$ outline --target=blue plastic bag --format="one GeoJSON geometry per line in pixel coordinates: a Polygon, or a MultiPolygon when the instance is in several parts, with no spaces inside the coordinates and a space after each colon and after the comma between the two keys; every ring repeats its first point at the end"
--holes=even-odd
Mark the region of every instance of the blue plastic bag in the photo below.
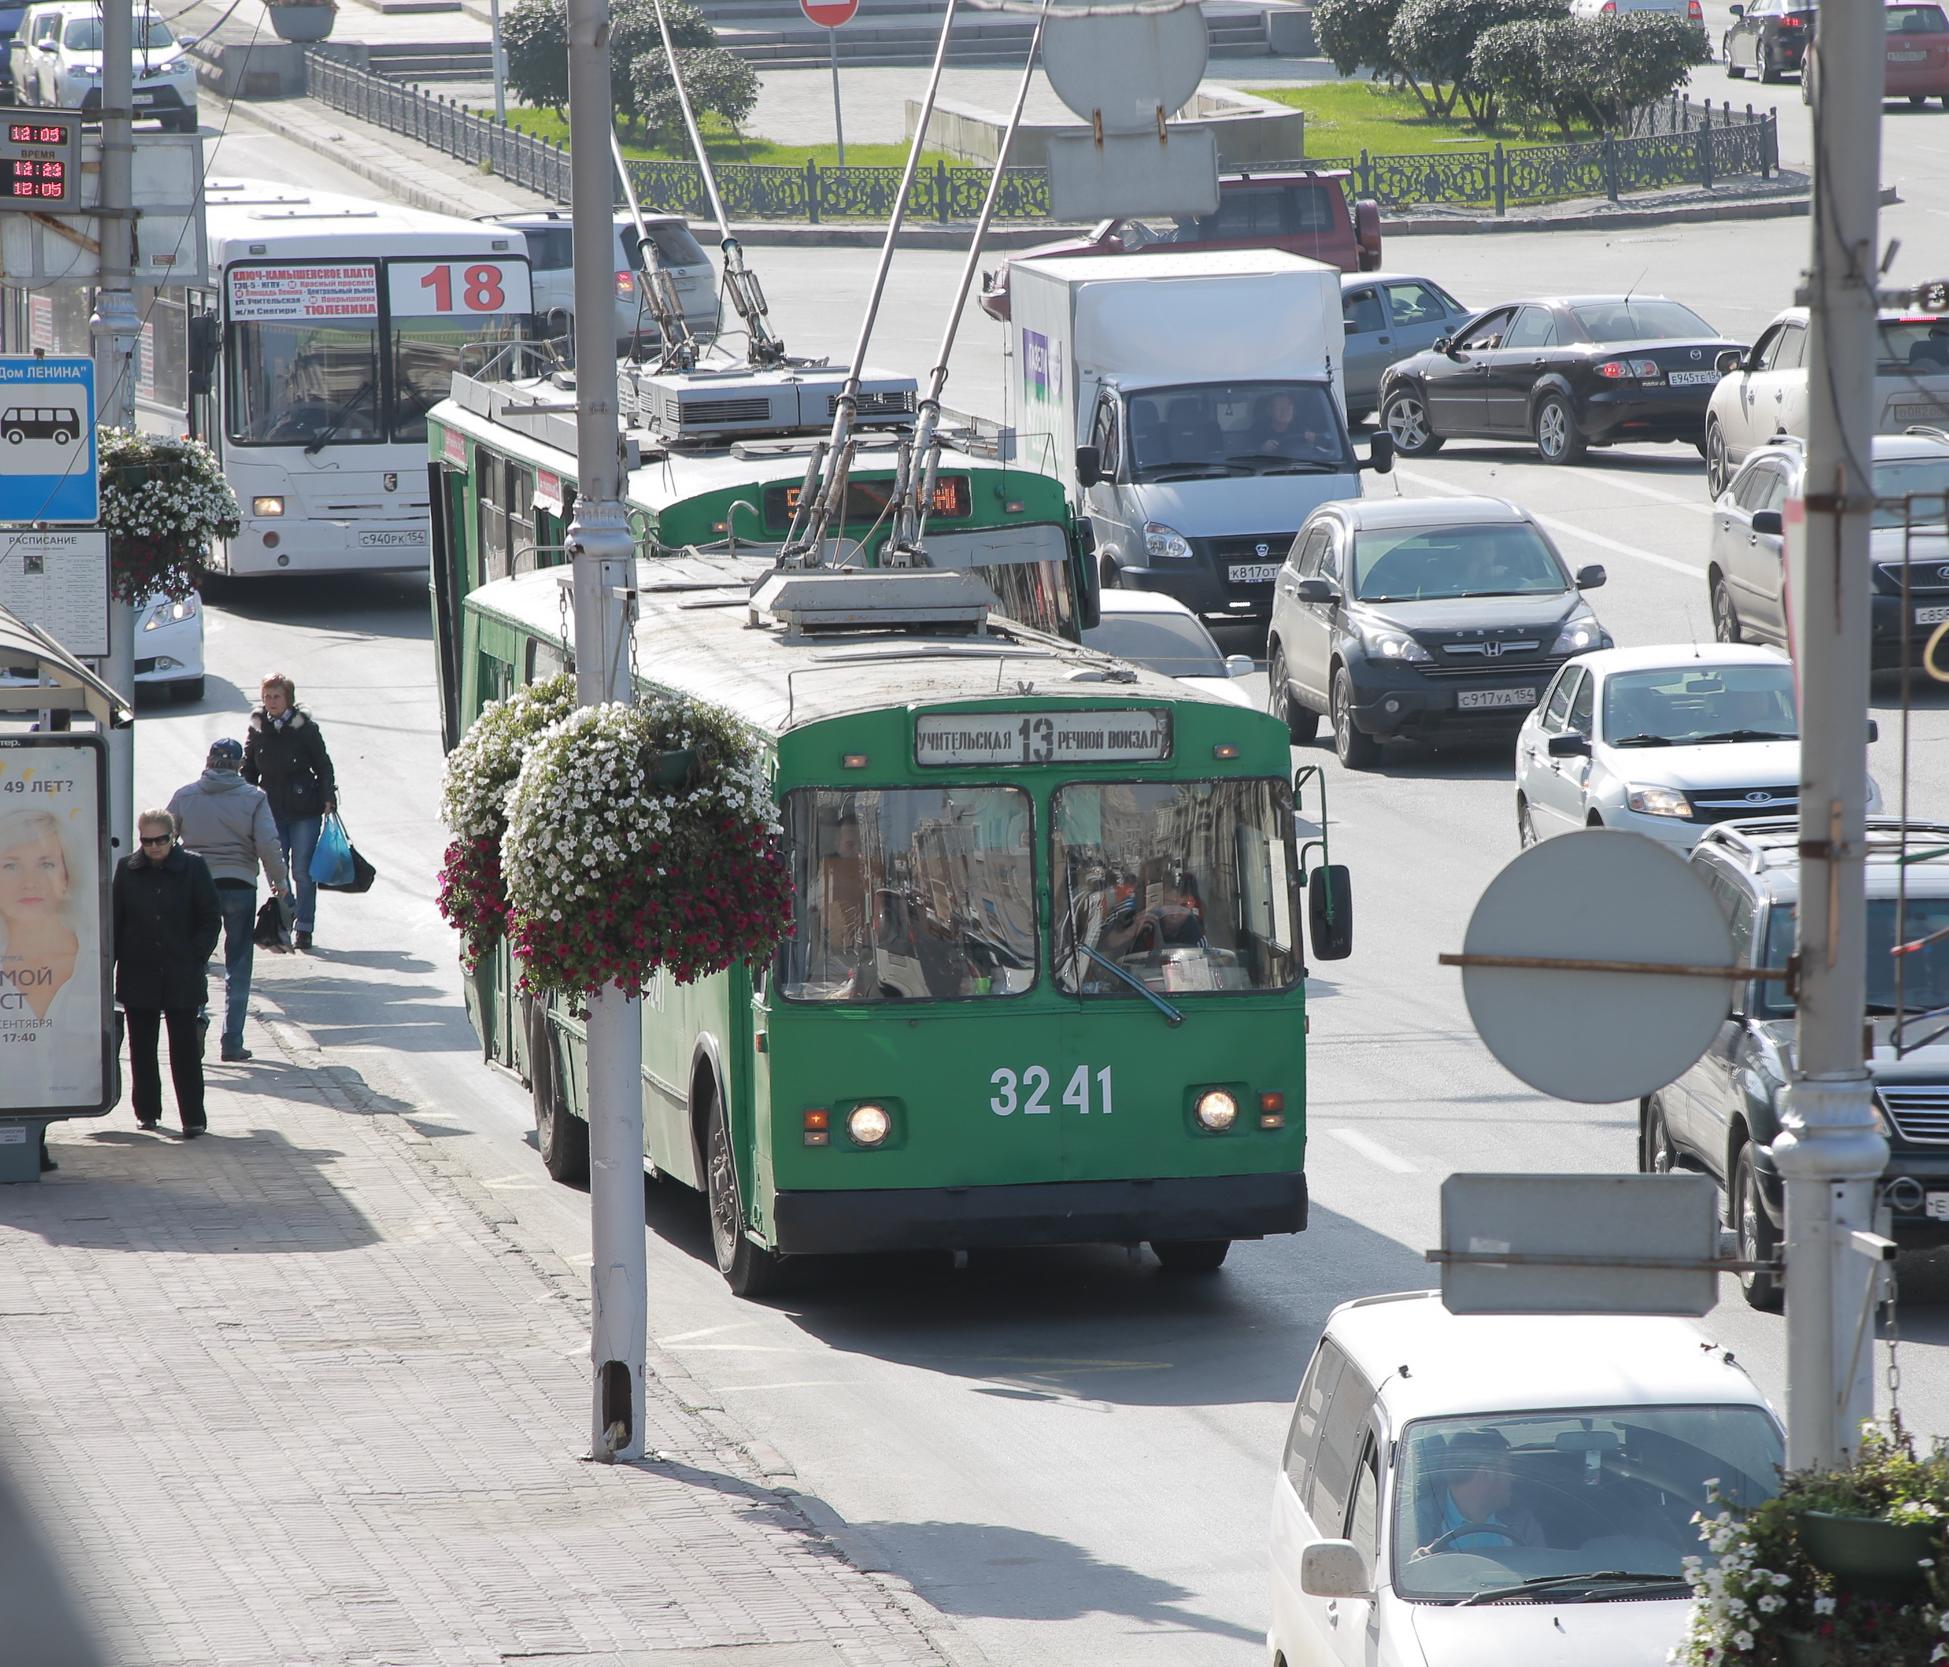
{"type": "Polygon", "coordinates": [[[317,885],[330,887],[348,885],[354,877],[354,865],[350,841],[338,816],[332,813],[324,818],[318,840],[309,865],[310,879],[317,885]]]}

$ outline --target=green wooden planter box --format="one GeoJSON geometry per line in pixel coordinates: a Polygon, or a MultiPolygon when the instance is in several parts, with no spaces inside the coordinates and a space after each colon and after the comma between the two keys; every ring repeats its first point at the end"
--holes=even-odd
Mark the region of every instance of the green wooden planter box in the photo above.
{"type": "Polygon", "coordinates": [[[1865,1597],[1900,1599],[1911,1595],[1925,1583],[1926,1573],[1920,1563],[1940,1549],[1940,1530],[1933,1524],[1900,1524],[1877,1518],[1855,1517],[1817,1511],[1803,1511],[1798,1518],[1800,1544],[1809,1561],[1865,1597]]]}

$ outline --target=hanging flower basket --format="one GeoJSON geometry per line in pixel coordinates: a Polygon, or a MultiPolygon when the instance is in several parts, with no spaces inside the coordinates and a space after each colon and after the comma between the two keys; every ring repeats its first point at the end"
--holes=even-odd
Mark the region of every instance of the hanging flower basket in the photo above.
{"type": "Polygon", "coordinates": [[[1800,1544],[1809,1563],[1864,1596],[1900,1598],[1919,1591],[1926,1581],[1927,1571],[1922,1565],[1941,1535],[1941,1524],[1929,1521],[1914,1522],[1806,1509],[1797,1516],[1800,1544]]]}
{"type": "Polygon", "coordinates": [[[578,1007],[606,987],[637,992],[660,969],[683,985],[738,964],[768,959],[790,928],[790,879],[758,747],[727,713],[699,702],[674,698],[580,709],[555,724],[530,747],[508,801],[502,853],[509,905],[509,943],[522,965],[522,986],[529,994],[558,994],[578,1007]]]}
{"type": "Polygon", "coordinates": [[[266,8],[273,30],[281,40],[296,43],[314,43],[328,38],[333,30],[337,7],[331,0],[267,0],[266,8]]]}
{"type": "Polygon", "coordinates": [[[212,451],[199,441],[101,428],[97,432],[100,473],[100,525],[109,534],[111,592],[119,600],[134,604],[159,596],[181,601],[195,592],[203,579],[211,540],[235,536],[239,526],[238,503],[212,451]]]}
{"type": "Polygon", "coordinates": [[[507,699],[488,703],[447,760],[441,815],[455,836],[447,847],[439,879],[438,906],[444,918],[461,934],[462,967],[469,972],[500,943],[506,929],[508,902],[500,849],[506,829],[506,802],[526,753],[536,738],[575,709],[574,678],[563,674],[521,690],[507,699]]]}

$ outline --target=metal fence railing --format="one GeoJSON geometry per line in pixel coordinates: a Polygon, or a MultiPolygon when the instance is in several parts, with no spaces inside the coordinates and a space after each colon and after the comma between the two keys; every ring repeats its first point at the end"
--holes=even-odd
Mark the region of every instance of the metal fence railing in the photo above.
{"type": "MultiPolygon", "coordinates": [[[[1522,204],[1692,186],[1710,188],[1729,177],[1770,177],[1779,167],[1775,113],[1674,100],[1640,113],[1637,132],[1591,139],[1415,154],[1302,159],[1254,164],[1260,172],[1285,166],[1343,168],[1352,173],[1355,192],[1393,210],[1428,205],[1491,207],[1499,216],[1522,204]]],[[[557,202],[570,200],[570,152],[419,88],[358,68],[323,46],[307,53],[308,93],[332,107],[477,166],[557,202]]],[[[723,163],[714,170],[727,213],[736,220],[885,221],[903,173],[899,167],[824,167],[810,160],[803,167],[723,163]]],[[[939,164],[917,170],[907,201],[909,219],[947,224],[976,218],[990,176],[984,167],[939,164]]],[[[660,210],[704,219],[709,214],[700,168],[688,161],[630,161],[627,166],[638,197],[660,210]]],[[[1050,218],[1049,181],[1041,167],[1008,168],[995,216],[1000,220],[1035,221],[1050,218]]]]}

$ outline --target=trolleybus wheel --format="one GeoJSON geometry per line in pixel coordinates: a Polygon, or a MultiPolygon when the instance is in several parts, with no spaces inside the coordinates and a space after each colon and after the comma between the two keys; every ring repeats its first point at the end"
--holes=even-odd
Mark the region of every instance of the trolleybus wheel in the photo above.
{"type": "Polygon", "coordinates": [[[569,1110],[563,1093],[555,1033],[542,1006],[533,1005],[530,1009],[528,1032],[528,1058],[539,1149],[547,1174],[561,1184],[580,1186],[588,1183],[590,1169],[588,1124],[569,1110]]]}
{"type": "Polygon", "coordinates": [[[706,1180],[713,1246],[717,1266],[735,1296],[742,1298],[760,1297],[776,1282],[777,1260],[771,1253],[754,1244],[745,1231],[744,1215],[738,1195],[736,1175],[722,1105],[714,1095],[709,1110],[706,1140],[706,1180]]]}
{"type": "Polygon", "coordinates": [[[1226,1259],[1232,1241],[1225,1239],[1179,1241],[1150,1241],[1151,1248],[1166,1272],[1176,1274],[1207,1274],[1216,1272],[1226,1259]]]}

